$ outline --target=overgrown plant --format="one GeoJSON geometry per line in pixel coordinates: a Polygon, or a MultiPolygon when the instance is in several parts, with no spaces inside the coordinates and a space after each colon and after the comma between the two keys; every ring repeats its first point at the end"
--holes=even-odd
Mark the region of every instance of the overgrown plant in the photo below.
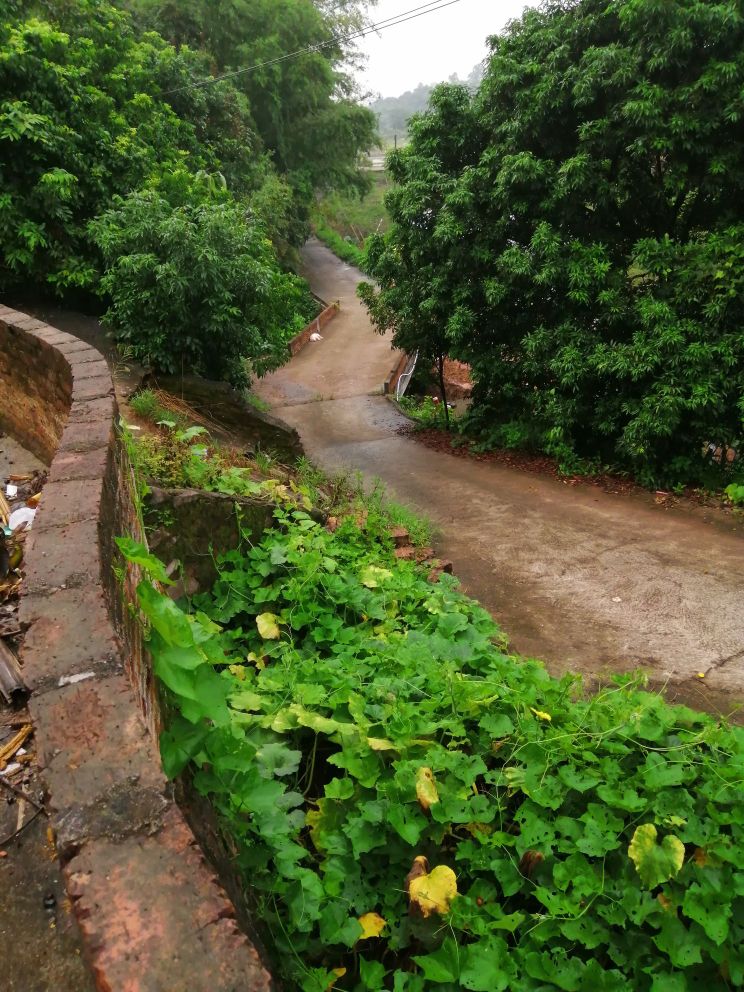
{"type": "MultiPolygon", "coordinates": [[[[195,789],[211,799],[236,847],[236,866],[259,901],[261,917],[287,988],[311,992],[521,991],[528,992],[679,992],[697,987],[719,992],[744,984],[744,807],[741,801],[744,754],[742,732],[621,681],[587,699],[575,678],[552,679],[540,664],[506,655],[502,636],[490,616],[445,577],[432,586],[411,564],[398,562],[350,518],[332,535],[303,512],[280,511],[275,530],[223,557],[219,582],[187,612],[145,580],[137,590],[154,664],[174,717],[160,739],[164,765],[171,777],[190,767],[195,789]]],[[[125,541],[122,549],[164,583],[164,566],[125,541]]]]}
{"type": "Polygon", "coordinates": [[[235,202],[211,199],[176,207],[154,190],[116,199],[114,206],[90,226],[107,267],[100,289],[112,302],[106,315],[117,341],[125,344],[139,361],[157,370],[172,374],[186,371],[246,387],[251,369],[260,375],[288,360],[287,344],[316,310],[303,281],[279,269],[264,227],[235,202]]]}

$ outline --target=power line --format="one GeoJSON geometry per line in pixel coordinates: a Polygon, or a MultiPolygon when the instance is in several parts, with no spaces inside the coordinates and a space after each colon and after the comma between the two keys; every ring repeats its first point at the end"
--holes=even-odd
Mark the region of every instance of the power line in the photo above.
{"type": "Polygon", "coordinates": [[[306,54],[311,54],[333,45],[365,37],[370,34],[402,24],[461,2],[461,0],[431,0],[423,5],[382,20],[348,36],[335,38],[259,63],[216,76],[194,82],[194,83],[163,92],[162,96],[166,96],[186,90],[198,88],[293,59],[306,54]]]}

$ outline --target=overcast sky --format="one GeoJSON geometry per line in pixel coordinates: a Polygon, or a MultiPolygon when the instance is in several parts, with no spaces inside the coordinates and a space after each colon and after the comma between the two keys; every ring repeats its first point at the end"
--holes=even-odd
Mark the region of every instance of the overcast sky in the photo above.
{"type": "MultiPolygon", "coordinates": [[[[363,87],[384,96],[396,96],[420,83],[431,83],[446,80],[453,72],[465,78],[476,63],[483,59],[487,51],[486,37],[498,33],[508,20],[521,14],[525,6],[536,6],[536,0],[459,0],[453,4],[362,39],[358,45],[368,57],[367,67],[359,79],[363,87]]],[[[371,13],[375,23],[423,6],[426,0],[381,0],[371,13]]]]}

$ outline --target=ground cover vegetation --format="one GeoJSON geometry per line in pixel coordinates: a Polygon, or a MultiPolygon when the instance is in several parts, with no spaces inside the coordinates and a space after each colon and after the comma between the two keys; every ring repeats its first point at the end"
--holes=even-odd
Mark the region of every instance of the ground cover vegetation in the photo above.
{"type": "Polygon", "coordinates": [[[356,104],[348,72],[351,50],[333,34],[360,22],[367,4],[353,0],[337,5],[295,0],[261,4],[230,0],[218,4],[158,5],[134,2],[115,5],[87,0],[4,0],[0,7],[0,216],[5,234],[0,251],[0,291],[24,296],[48,292],[72,301],[100,294],[113,330],[132,356],[163,372],[188,371],[244,383],[249,372],[272,368],[287,356],[282,344],[314,311],[303,284],[286,269],[307,234],[310,206],[319,190],[365,186],[357,165],[358,152],[374,139],[374,116],[356,104]],[[288,50],[331,42],[305,58],[214,83],[213,76],[249,61],[266,61],[288,50]],[[310,134],[323,134],[320,150],[310,134]]]}
{"type": "Polygon", "coordinates": [[[468,428],[494,445],[522,446],[554,454],[568,471],[600,465],[628,471],[645,484],[700,483],[712,487],[737,481],[732,449],[742,448],[744,405],[744,335],[741,322],[744,263],[744,144],[741,126],[741,90],[744,79],[744,12],[738,0],[661,2],[657,0],[585,0],[569,4],[547,1],[494,37],[483,81],[474,95],[464,86],[444,85],[433,92],[429,110],[411,121],[408,145],[388,158],[394,189],[385,200],[392,219],[390,232],[367,242],[367,268],[378,284],[361,288],[374,322],[409,350],[416,343],[433,358],[445,341],[449,354],[471,364],[476,388],[468,428]],[[702,450],[719,451],[718,458],[701,458],[702,450]]]}
{"type": "Polygon", "coordinates": [[[370,171],[368,175],[370,186],[369,190],[359,193],[351,191],[330,193],[319,201],[314,213],[313,228],[318,238],[342,260],[364,271],[365,261],[363,249],[367,238],[372,234],[387,231],[389,220],[384,203],[385,196],[390,187],[386,172],[370,171]]]}
{"type": "Polygon", "coordinates": [[[169,488],[192,488],[229,495],[256,498],[310,511],[332,522],[344,515],[351,515],[380,537],[386,547],[393,548],[392,529],[405,527],[413,547],[429,550],[434,533],[432,522],[390,499],[379,481],[366,489],[359,473],[339,472],[329,476],[302,456],[291,465],[284,464],[273,451],[258,448],[247,452],[219,438],[203,423],[194,422],[196,413],[180,400],[160,391],[144,388],[129,401],[130,410],[146,428],[126,423],[122,429],[139,484],[140,501],[146,496],[151,484],[169,488]]]}
{"type": "MultiPolygon", "coordinates": [[[[588,699],[575,678],[552,679],[539,663],[510,656],[497,624],[446,575],[433,584],[416,564],[395,559],[388,517],[376,513],[359,489],[336,487],[333,528],[314,512],[330,481],[303,461],[288,499],[278,500],[274,527],[223,556],[212,591],[175,604],[163,591],[168,582],[163,564],[127,539],[121,550],[146,571],[137,595],[169,718],[160,742],[168,775],[187,774],[193,788],[213,802],[255,903],[256,915],[285,988],[313,992],[564,990],[568,992],[681,992],[704,987],[722,992],[744,983],[744,816],[740,796],[744,760],[743,731],[638,689],[638,680],[620,679],[588,699]]],[[[205,441],[185,428],[167,428],[187,450],[205,441]]]]}

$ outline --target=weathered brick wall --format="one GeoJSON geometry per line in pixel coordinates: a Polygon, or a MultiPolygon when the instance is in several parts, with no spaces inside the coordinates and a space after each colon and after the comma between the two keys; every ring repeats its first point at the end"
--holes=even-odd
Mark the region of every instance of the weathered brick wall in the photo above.
{"type": "Polygon", "coordinates": [[[155,738],[147,730],[157,725],[156,699],[144,652],[121,598],[121,590],[111,578],[113,535],[139,527],[126,457],[115,435],[116,403],[110,373],[100,353],[77,339],[24,315],[0,306],[0,368],[13,370],[19,388],[0,389],[0,419],[30,448],[52,463],[33,528],[26,539],[25,576],[20,616],[25,633],[21,654],[25,678],[32,691],[29,707],[35,728],[37,755],[48,796],[50,820],[97,989],[110,992],[269,992],[272,982],[255,949],[236,924],[234,908],[210,869],[162,774],[155,738]],[[113,605],[123,624],[117,629],[110,610],[113,605]]]}
{"type": "Polygon", "coordinates": [[[50,342],[24,332],[24,328],[38,322],[23,314],[17,314],[18,322],[14,325],[0,319],[4,345],[0,351],[0,429],[10,434],[47,465],[51,462],[60,440],[71,402],[72,382],[69,366],[64,357],[50,342]]]}
{"type": "Polygon", "coordinates": [[[319,333],[324,326],[340,312],[340,305],[337,301],[328,306],[311,322],[297,335],[290,341],[289,346],[290,355],[294,357],[297,353],[303,349],[310,340],[310,336],[314,333],[319,333]]]}

